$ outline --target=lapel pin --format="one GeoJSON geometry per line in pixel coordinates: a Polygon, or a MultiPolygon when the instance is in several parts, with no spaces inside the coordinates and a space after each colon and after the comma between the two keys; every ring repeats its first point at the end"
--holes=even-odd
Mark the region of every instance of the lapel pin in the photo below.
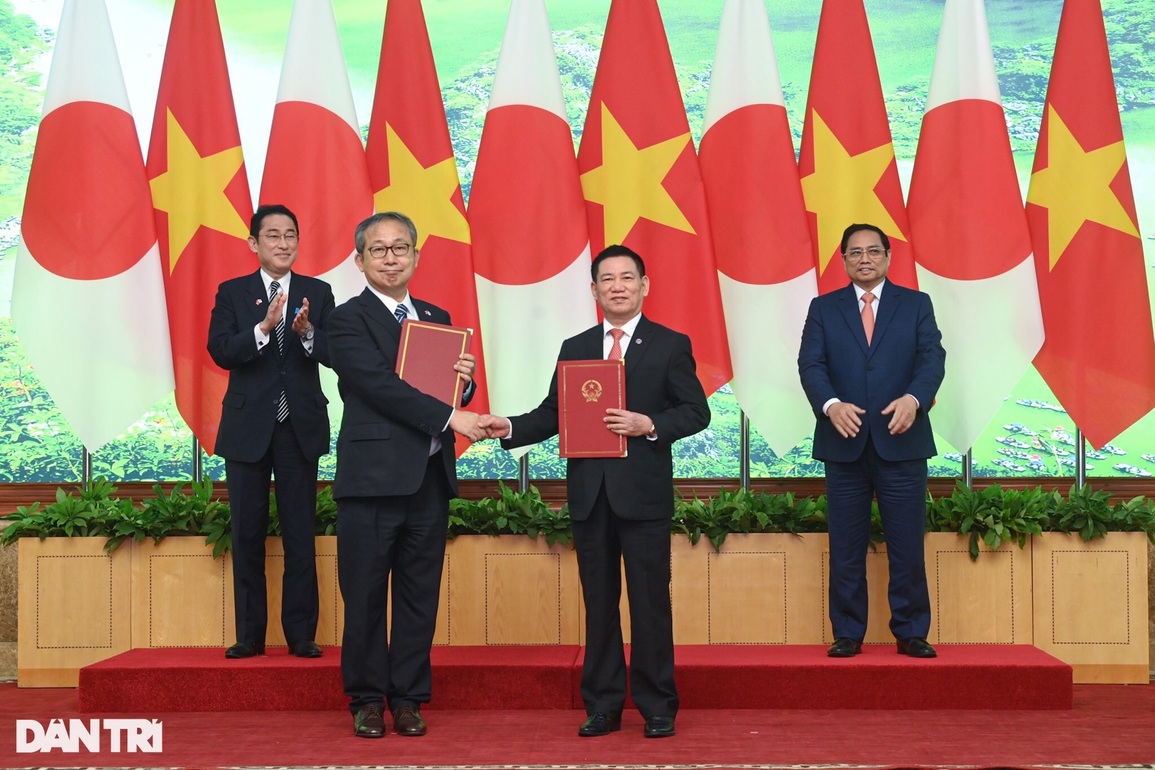
{"type": "Polygon", "coordinates": [[[425,310],[424,313],[427,316],[431,317],[431,311],[429,310],[425,310]]]}
{"type": "Polygon", "coordinates": [[[263,304],[263,300],[261,298],[257,298],[255,302],[256,305],[259,306],[263,304]]]}
{"type": "Polygon", "coordinates": [[[634,344],[640,344],[642,343],[642,339],[640,338],[635,338],[634,344]]]}

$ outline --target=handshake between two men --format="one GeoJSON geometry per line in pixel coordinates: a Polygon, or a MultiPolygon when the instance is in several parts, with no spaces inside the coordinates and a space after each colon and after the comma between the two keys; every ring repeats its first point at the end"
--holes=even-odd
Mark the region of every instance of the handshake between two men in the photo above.
{"type": "MultiPolygon", "coordinates": [[[[456,409],[449,423],[449,428],[472,441],[487,439],[505,439],[512,437],[512,423],[510,418],[491,414],[478,415],[477,413],[456,409]]],[[[606,410],[606,416],[602,419],[607,429],[619,435],[630,437],[650,435],[654,429],[654,423],[648,416],[635,412],[612,408],[606,410]]]]}

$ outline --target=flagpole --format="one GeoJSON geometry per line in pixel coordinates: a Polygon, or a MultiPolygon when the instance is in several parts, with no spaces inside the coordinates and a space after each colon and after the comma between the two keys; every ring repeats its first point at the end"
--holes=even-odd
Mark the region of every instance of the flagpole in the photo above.
{"type": "Polygon", "coordinates": [[[962,469],[963,473],[963,480],[964,484],[968,490],[973,489],[973,463],[972,450],[968,449],[963,455],[962,469]]]}
{"type": "Polygon", "coordinates": [[[90,488],[92,480],[92,454],[88,449],[82,445],[83,454],[82,455],[82,488],[87,491],[90,488]]]}
{"type": "Polygon", "coordinates": [[[196,483],[200,483],[203,478],[203,461],[201,449],[201,444],[198,438],[194,435],[193,440],[193,478],[196,483]]]}
{"type": "Polygon", "coordinates": [[[528,490],[529,482],[529,470],[528,451],[519,458],[518,465],[518,490],[523,493],[528,490]]]}
{"type": "Polygon", "coordinates": [[[748,492],[750,488],[750,422],[748,417],[744,411],[740,411],[740,449],[739,464],[740,484],[742,490],[748,492]]]}
{"type": "Polygon", "coordinates": [[[1076,446],[1076,464],[1075,468],[1076,474],[1076,484],[1081,489],[1085,486],[1086,480],[1086,461],[1085,440],[1082,431],[1076,425],[1076,432],[1075,436],[1076,446]]]}

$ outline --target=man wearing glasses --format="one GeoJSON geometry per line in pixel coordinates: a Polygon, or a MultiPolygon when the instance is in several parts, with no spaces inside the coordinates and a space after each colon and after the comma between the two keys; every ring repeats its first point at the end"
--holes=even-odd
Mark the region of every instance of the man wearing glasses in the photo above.
{"type": "Polygon", "coordinates": [[[813,443],[813,458],[825,461],[830,547],[830,616],[835,643],[827,650],[831,658],[859,655],[867,624],[866,558],[871,521],[871,502],[877,495],[889,560],[890,627],[901,655],[932,659],[937,653],[927,641],[931,614],[924,560],[927,460],[936,454],[928,413],[945,373],[945,355],[929,296],[885,281],[890,261],[890,240],[878,227],[853,223],[842,235],[841,250],[851,285],[813,299],[803,331],[798,363],[802,385],[817,417],[813,443]]]}
{"type": "Polygon", "coordinates": [[[248,243],[261,265],[257,272],[224,282],[219,287],[209,326],[208,351],[215,362],[230,373],[215,450],[225,461],[232,521],[232,549],[237,642],[224,653],[231,660],[264,654],[267,617],[265,570],[265,542],[268,528],[270,479],[275,476],[275,492],[285,551],[281,622],[290,654],[311,659],[323,655],[314,640],[318,617],[318,593],[314,546],[318,458],[330,450],[329,419],[319,377],[319,364],[330,365],[326,321],[334,306],[334,296],[327,282],[291,272],[298,250],[297,217],[282,204],[261,205],[252,216],[248,243]]]}
{"type": "MultiPolygon", "coordinates": [[[[432,685],[430,653],[434,636],[451,496],[457,496],[454,442],[455,431],[476,441],[484,436],[475,413],[458,410],[402,381],[394,372],[404,318],[450,325],[449,312],[412,297],[407,287],[420,261],[415,223],[403,214],[385,211],[362,221],[355,230],[356,266],[366,275],[367,289],[334,310],[329,322],[332,368],[337,372],[344,411],[338,442],[334,495],[338,505],[338,576],[345,607],[341,673],[358,737],[380,738],[385,735],[384,709],[392,713],[394,732],[403,736],[423,736],[427,730],[419,708],[430,700],[432,685]],[[391,582],[391,629],[387,629],[387,586],[391,582]]],[[[465,352],[453,367],[467,382],[462,404],[472,399],[475,357],[465,352]]]]}

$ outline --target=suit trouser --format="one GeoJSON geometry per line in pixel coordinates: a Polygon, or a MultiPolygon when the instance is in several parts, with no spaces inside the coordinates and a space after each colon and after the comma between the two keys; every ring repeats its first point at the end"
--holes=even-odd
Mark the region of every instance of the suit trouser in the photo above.
{"type": "Polygon", "coordinates": [[[586,611],[586,646],[580,688],[587,713],[620,714],[625,704],[627,677],[620,613],[621,573],[624,560],[631,624],[629,694],[643,717],[677,715],[679,701],[674,680],[674,653],[670,591],[670,519],[637,521],[621,518],[612,511],[603,486],[587,519],[571,523],[586,611]]]}
{"type": "Polygon", "coordinates": [[[270,479],[275,478],[275,494],[285,553],[281,621],[285,637],[290,644],[314,640],[318,619],[318,592],[315,553],[315,536],[317,461],[304,457],[290,419],[275,426],[269,448],[260,460],[252,463],[226,459],[226,480],[230,498],[236,634],[238,642],[264,645],[267,626],[267,594],[265,574],[265,545],[268,528],[270,479]]]}
{"type": "Polygon", "coordinates": [[[931,612],[925,569],[924,542],[926,518],[927,460],[887,461],[879,456],[872,442],[868,440],[863,454],[853,462],[825,462],[831,571],[829,596],[832,633],[837,638],[863,639],[867,625],[868,600],[866,564],[870,527],[872,497],[876,496],[885,534],[889,568],[888,596],[891,611],[890,628],[895,638],[927,637],[930,628],[931,612]]]}
{"type": "Polygon", "coordinates": [[[351,697],[350,710],[355,714],[363,705],[387,703],[391,710],[430,702],[432,685],[430,653],[435,632],[448,524],[449,487],[439,452],[429,459],[420,488],[410,496],[344,497],[338,500],[337,542],[339,582],[345,607],[342,655],[342,675],[346,694],[351,697]],[[386,625],[389,594],[392,598],[391,629],[386,625]]]}

